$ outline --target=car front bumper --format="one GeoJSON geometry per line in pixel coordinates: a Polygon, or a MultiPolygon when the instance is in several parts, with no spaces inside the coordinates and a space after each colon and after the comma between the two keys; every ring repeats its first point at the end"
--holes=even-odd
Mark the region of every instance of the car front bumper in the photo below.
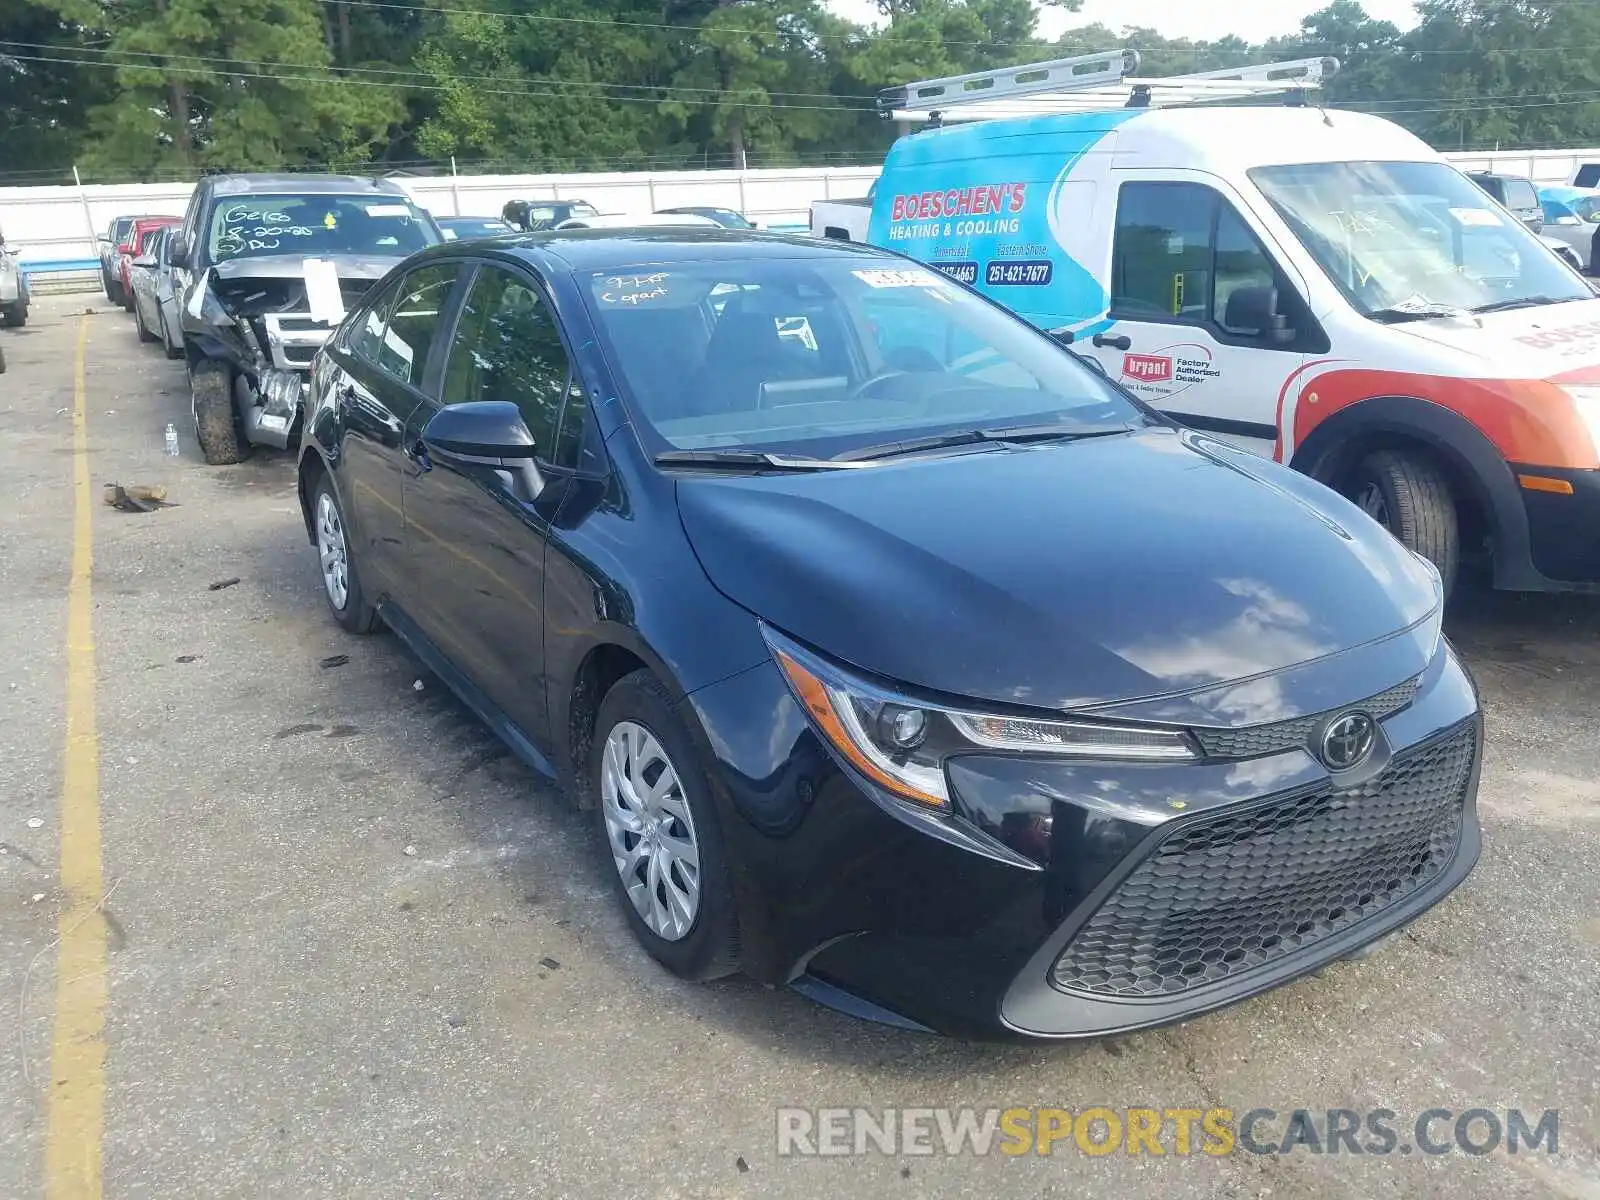
{"type": "Polygon", "coordinates": [[[1469,873],[1480,851],[1475,804],[1482,728],[1474,688],[1452,653],[1442,646],[1407,706],[1383,720],[1373,771],[1339,783],[1302,747],[1250,759],[1169,765],[974,755],[952,760],[947,771],[969,840],[935,838],[897,816],[824,750],[773,670],[760,667],[690,697],[723,766],[715,785],[749,972],[771,983],[786,982],[849,1011],[962,1036],[1086,1037],[1160,1025],[1218,1008],[1305,974],[1393,931],[1442,898],[1469,873]],[[758,711],[766,722],[767,746],[787,745],[783,758],[757,752],[747,716],[758,711]]]}
{"type": "Polygon", "coordinates": [[[1529,553],[1533,567],[1548,590],[1591,590],[1600,587],[1600,471],[1564,469],[1514,465],[1512,471],[1519,477],[1521,497],[1528,524],[1529,553]]]}

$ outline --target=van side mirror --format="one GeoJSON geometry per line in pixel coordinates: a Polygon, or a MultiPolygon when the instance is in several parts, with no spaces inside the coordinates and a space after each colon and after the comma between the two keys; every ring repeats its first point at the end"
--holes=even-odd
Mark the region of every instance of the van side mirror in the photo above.
{"type": "Polygon", "coordinates": [[[179,231],[171,235],[168,248],[168,264],[188,269],[190,249],[189,240],[186,233],[179,231]]]}
{"type": "Polygon", "coordinates": [[[1071,346],[1075,340],[1075,332],[1065,327],[1061,327],[1047,331],[1049,336],[1063,346],[1071,346]]]}
{"type": "Polygon", "coordinates": [[[1222,322],[1225,331],[1236,336],[1252,337],[1276,344],[1285,344],[1294,340],[1295,332],[1287,326],[1286,318],[1278,314],[1278,290],[1270,286],[1237,287],[1228,297],[1222,322]]]}

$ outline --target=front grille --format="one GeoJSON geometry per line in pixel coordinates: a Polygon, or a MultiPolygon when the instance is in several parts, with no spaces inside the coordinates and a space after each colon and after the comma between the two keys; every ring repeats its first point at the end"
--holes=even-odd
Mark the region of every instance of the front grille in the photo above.
{"type": "MultiPolygon", "coordinates": [[[[1238,729],[1214,729],[1197,728],[1192,731],[1207,757],[1231,759],[1244,759],[1268,755],[1306,746],[1314,730],[1329,714],[1323,713],[1274,723],[1238,729]]],[[[1385,691],[1346,708],[1364,711],[1380,721],[1409,705],[1419,690],[1421,677],[1417,676],[1385,691]]]]}
{"type": "Polygon", "coordinates": [[[1476,725],[1468,722],[1438,741],[1398,756],[1368,783],[1345,789],[1326,788],[1176,826],[1102,903],[1055,963],[1051,979],[1062,989],[1121,997],[1166,996],[1262,966],[1374,916],[1434,880],[1453,858],[1462,831],[1464,803],[1477,745],[1476,725]]]}

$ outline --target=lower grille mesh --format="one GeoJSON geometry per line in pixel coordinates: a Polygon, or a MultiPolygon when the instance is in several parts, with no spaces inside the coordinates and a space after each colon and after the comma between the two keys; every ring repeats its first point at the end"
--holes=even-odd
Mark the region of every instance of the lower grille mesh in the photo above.
{"type": "Polygon", "coordinates": [[[1375,915],[1435,879],[1453,857],[1462,831],[1463,806],[1476,748],[1476,726],[1469,722],[1429,745],[1399,756],[1378,776],[1358,787],[1305,794],[1183,825],[1159,843],[1105,901],[1072,940],[1052,969],[1053,982],[1062,989],[1123,997],[1165,996],[1262,966],[1375,915]]]}

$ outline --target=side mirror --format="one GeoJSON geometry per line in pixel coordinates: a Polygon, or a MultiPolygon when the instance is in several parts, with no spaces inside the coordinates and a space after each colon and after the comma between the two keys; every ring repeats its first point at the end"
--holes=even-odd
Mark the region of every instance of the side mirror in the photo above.
{"type": "Polygon", "coordinates": [[[1062,327],[1047,331],[1048,336],[1063,346],[1071,346],[1075,340],[1075,333],[1069,329],[1062,327]]]}
{"type": "Polygon", "coordinates": [[[171,235],[168,250],[168,260],[170,265],[187,268],[190,250],[188,236],[180,231],[171,235]]]}
{"type": "Polygon", "coordinates": [[[543,491],[543,482],[535,462],[537,448],[517,406],[504,400],[455,404],[442,408],[428,421],[420,436],[427,455],[454,466],[488,468],[501,478],[520,499],[531,502],[543,491]]]}
{"type": "Polygon", "coordinates": [[[1255,337],[1274,343],[1287,343],[1294,339],[1294,331],[1287,328],[1286,319],[1278,314],[1278,293],[1275,287],[1268,286],[1239,287],[1229,295],[1225,308],[1222,325],[1227,332],[1238,336],[1255,337]]]}

